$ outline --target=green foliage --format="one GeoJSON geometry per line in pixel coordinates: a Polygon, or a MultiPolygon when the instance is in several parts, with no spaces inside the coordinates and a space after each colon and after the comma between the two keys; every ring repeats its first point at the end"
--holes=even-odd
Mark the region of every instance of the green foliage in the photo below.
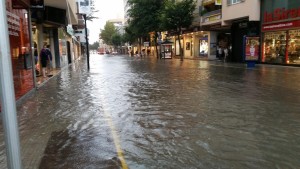
{"type": "Polygon", "coordinates": [[[113,45],[112,40],[112,36],[117,33],[117,31],[113,23],[109,22],[106,22],[106,23],[103,30],[101,28],[100,37],[103,41],[105,44],[109,45],[113,45]]]}
{"type": "Polygon", "coordinates": [[[98,12],[100,11],[98,10],[96,10],[95,5],[95,0],[92,0],[90,1],[91,5],[91,13],[88,15],[87,15],[86,19],[90,21],[92,21],[94,19],[98,19],[98,17],[94,15],[98,12]]]}
{"type": "Polygon", "coordinates": [[[127,43],[132,44],[135,42],[135,36],[133,35],[132,34],[127,27],[126,29],[125,27],[125,34],[123,34],[122,38],[122,42],[125,43],[129,42],[127,43]]]}
{"type": "Polygon", "coordinates": [[[111,38],[112,38],[112,44],[115,48],[116,47],[120,46],[122,42],[122,38],[120,34],[118,33],[114,33],[116,34],[113,34],[111,38]]]}
{"type": "Polygon", "coordinates": [[[89,48],[91,50],[97,50],[99,46],[99,42],[95,42],[91,45],[90,43],[89,48]]]}
{"type": "MultiPolygon", "coordinates": [[[[177,35],[177,39],[180,39],[180,35],[182,31],[182,28],[187,28],[192,24],[193,18],[193,13],[195,9],[196,5],[194,1],[195,0],[183,0],[174,2],[173,0],[167,0],[167,2],[163,14],[161,15],[164,27],[167,30],[173,30],[177,35]]],[[[179,40],[179,44],[181,60],[183,60],[182,50],[181,46],[181,42],[179,40]]]]}
{"type": "Polygon", "coordinates": [[[195,0],[188,0],[176,1],[175,4],[172,0],[168,0],[166,4],[165,9],[162,15],[163,27],[168,30],[174,30],[180,32],[182,28],[187,28],[192,24],[193,18],[193,13],[195,9],[196,5],[194,1],[195,0]]]}
{"type": "Polygon", "coordinates": [[[127,28],[129,29],[131,33],[128,33],[132,36],[136,37],[136,38],[148,36],[148,32],[159,31],[161,28],[160,20],[161,18],[160,16],[164,7],[164,0],[128,0],[128,4],[130,7],[129,11],[128,9],[128,14],[130,18],[129,23],[127,28]]]}

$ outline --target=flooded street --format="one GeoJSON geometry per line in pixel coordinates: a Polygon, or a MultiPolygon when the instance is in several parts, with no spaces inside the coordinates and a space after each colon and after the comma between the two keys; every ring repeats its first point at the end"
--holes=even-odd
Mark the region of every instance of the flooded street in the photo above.
{"type": "MultiPolygon", "coordinates": [[[[296,169],[300,167],[300,68],[260,65],[253,69],[248,69],[243,65],[218,62],[213,61],[185,60],[180,63],[179,59],[161,60],[154,58],[143,58],[123,56],[91,55],[90,63],[91,71],[86,71],[86,61],[82,60],[66,69],[51,79],[35,93],[25,99],[18,108],[22,161],[24,168],[29,169],[107,169],[123,168],[138,169],[173,169],[177,168],[202,169],[256,169],[260,168],[269,169],[296,169]]],[[[3,141],[3,128],[1,123],[0,168],[6,168],[5,147],[3,141]]]]}

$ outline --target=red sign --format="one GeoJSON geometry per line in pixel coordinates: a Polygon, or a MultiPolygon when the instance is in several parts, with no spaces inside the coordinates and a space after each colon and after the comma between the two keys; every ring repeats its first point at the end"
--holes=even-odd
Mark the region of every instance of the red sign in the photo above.
{"type": "Polygon", "coordinates": [[[300,17],[300,8],[296,9],[297,8],[293,9],[278,8],[277,7],[274,11],[269,13],[270,12],[265,12],[264,15],[264,19],[263,21],[264,23],[276,21],[290,19],[300,17]]]}
{"type": "Polygon", "coordinates": [[[270,24],[264,24],[262,27],[262,31],[269,31],[273,30],[271,31],[275,30],[288,29],[293,28],[300,27],[300,20],[297,20],[293,21],[285,22],[270,24]]]}

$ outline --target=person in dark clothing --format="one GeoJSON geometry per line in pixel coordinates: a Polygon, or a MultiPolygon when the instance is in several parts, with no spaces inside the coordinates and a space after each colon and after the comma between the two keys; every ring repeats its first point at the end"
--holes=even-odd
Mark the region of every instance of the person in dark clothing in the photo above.
{"type": "Polygon", "coordinates": [[[43,77],[46,77],[46,70],[48,61],[50,61],[50,57],[51,53],[47,48],[47,45],[44,45],[43,49],[41,50],[40,55],[41,60],[42,68],[43,77]]]}

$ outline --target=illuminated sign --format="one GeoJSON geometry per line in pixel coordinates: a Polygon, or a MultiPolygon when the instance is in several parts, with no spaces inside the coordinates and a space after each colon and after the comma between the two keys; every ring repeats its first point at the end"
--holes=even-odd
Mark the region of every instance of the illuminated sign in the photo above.
{"type": "Polygon", "coordinates": [[[270,22],[289,19],[300,17],[300,8],[296,9],[298,8],[290,9],[281,8],[277,8],[275,9],[273,10],[275,11],[268,13],[270,12],[265,12],[264,15],[264,20],[263,20],[266,24],[266,22],[270,22]]]}
{"type": "Polygon", "coordinates": [[[287,29],[293,28],[300,27],[300,20],[297,20],[293,21],[285,22],[270,24],[266,24],[262,26],[262,31],[269,31],[273,30],[272,31],[276,30],[287,29]]]}

